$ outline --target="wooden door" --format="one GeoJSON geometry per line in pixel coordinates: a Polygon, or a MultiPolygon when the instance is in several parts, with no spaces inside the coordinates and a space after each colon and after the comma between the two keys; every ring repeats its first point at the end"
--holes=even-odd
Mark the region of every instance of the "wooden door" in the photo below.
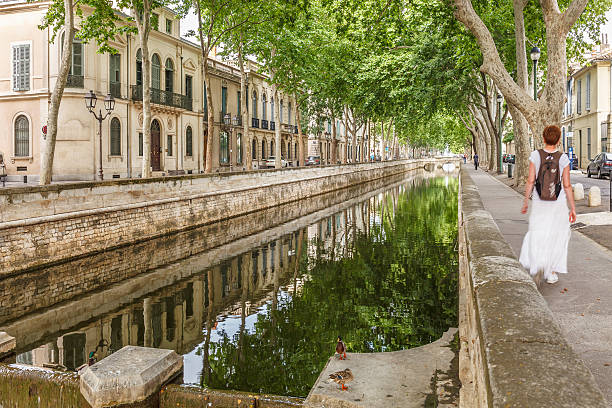
{"type": "Polygon", "coordinates": [[[161,163],[160,159],[161,149],[160,126],[159,122],[157,120],[153,120],[151,124],[151,165],[153,171],[161,171],[161,163]]]}

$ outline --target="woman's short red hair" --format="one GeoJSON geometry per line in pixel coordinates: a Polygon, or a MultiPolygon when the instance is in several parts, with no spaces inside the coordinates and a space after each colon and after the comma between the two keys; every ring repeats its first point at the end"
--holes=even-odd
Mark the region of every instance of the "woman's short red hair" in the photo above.
{"type": "Polygon", "coordinates": [[[561,135],[561,130],[558,126],[554,125],[550,125],[545,128],[543,132],[543,137],[547,145],[557,145],[560,139],[561,135]]]}

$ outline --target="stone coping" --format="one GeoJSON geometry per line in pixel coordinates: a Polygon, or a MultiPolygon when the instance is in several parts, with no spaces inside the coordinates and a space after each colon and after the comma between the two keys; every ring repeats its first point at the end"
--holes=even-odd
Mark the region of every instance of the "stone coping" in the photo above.
{"type": "Polygon", "coordinates": [[[465,169],[460,171],[460,266],[460,287],[460,331],[461,349],[460,369],[463,385],[474,389],[471,398],[462,396],[461,407],[509,407],[604,408],[608,406],[590,371],[567,342],[545,301],[528,273],[522,268],[509,244],[505,241],[491,214],[484,209],[478,189],[465,169]]]}
{"type": "Polygon", "coordinates": [[[262,408],[279,408],[302,407],[304,402],[303,398],[252,393],[248,392],[227,390],[216,390],[190,385],[178,385],[170,384],[162,389],[160,393],[160,408],[172,408],[180,406],[185,408],[218,407],[251,408],[253,407],[262,408]]]}

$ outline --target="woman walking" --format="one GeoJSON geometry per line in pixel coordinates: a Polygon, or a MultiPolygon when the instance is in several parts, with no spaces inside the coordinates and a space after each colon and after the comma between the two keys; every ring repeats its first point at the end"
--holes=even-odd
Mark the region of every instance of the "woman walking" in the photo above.
{"type": "Polygon", "coordinates": [[[570,235],[570,223],[575,222],[576,216],[574,199],[570,179],[569,166],[570,162],[568,156],[556,150],[561,136],[560,127],[552,125],[545,128],[543,134],[545,147],[530,154],[529,174],[526,186],[524,203],[521,211],[524,215],[528,210],[529,199],[532,195],[532,206],[529,216],[529,229],[524,239],[520,256],[520,262],[530,273],[532,277],[538,275],[537,282],[542,273],[547,283],[557,283],[559,273],[567,273],[567,253],[570,235]],[[535,185],[536,191],[532,192],[535,185]]]}

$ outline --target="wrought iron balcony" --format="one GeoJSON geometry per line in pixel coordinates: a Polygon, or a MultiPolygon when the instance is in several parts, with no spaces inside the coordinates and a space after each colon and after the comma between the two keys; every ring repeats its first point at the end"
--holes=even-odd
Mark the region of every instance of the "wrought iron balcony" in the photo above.
{"type": "MultiPolygon", "coordinates": [[[[163,90],[151,88],[151,103],[185,109],[192,110],[192,99],[186,96],[163,90]]],[[[132,100],[137,101],[142,101],[143,93],[142,85],[132,85],[131,88],[132,100]]]]}
{"type": "Polygon", "coordinates": [[[270,121],[270,130],[275,130],[275,123],[274,121],[270,121]]]}
{"type": "Polygon", "coordinates": [[[252,127],[255,128],[259,128],[259,119],[257,118],[252,118],[252,127]]]}
{"type": "Polygon", "coordinates": [[[298,134],[299,133],[298,130],[298,126],[296,125],[294,125],[294,134],[298,134]]]}
{"type": "Polygon", "coordinates": [[[67,78],[66,87],[73,88],[83,88],[84,86],[84,76],[80,75],[73,75],[69,74],[67,78]]]}
{"type": "Polygon", "coordinates": [[[261,128],[263,129],[267,129],[269,128],[269,124],[268,120],[263,120],[262,118],[261,123],[261,128]]]}
{"type": "Polygon", "coordinates": [[[121,98],[121,83],[117,82],[110,82],[109,87],[109,93],[115,98],[121,98]]]}

